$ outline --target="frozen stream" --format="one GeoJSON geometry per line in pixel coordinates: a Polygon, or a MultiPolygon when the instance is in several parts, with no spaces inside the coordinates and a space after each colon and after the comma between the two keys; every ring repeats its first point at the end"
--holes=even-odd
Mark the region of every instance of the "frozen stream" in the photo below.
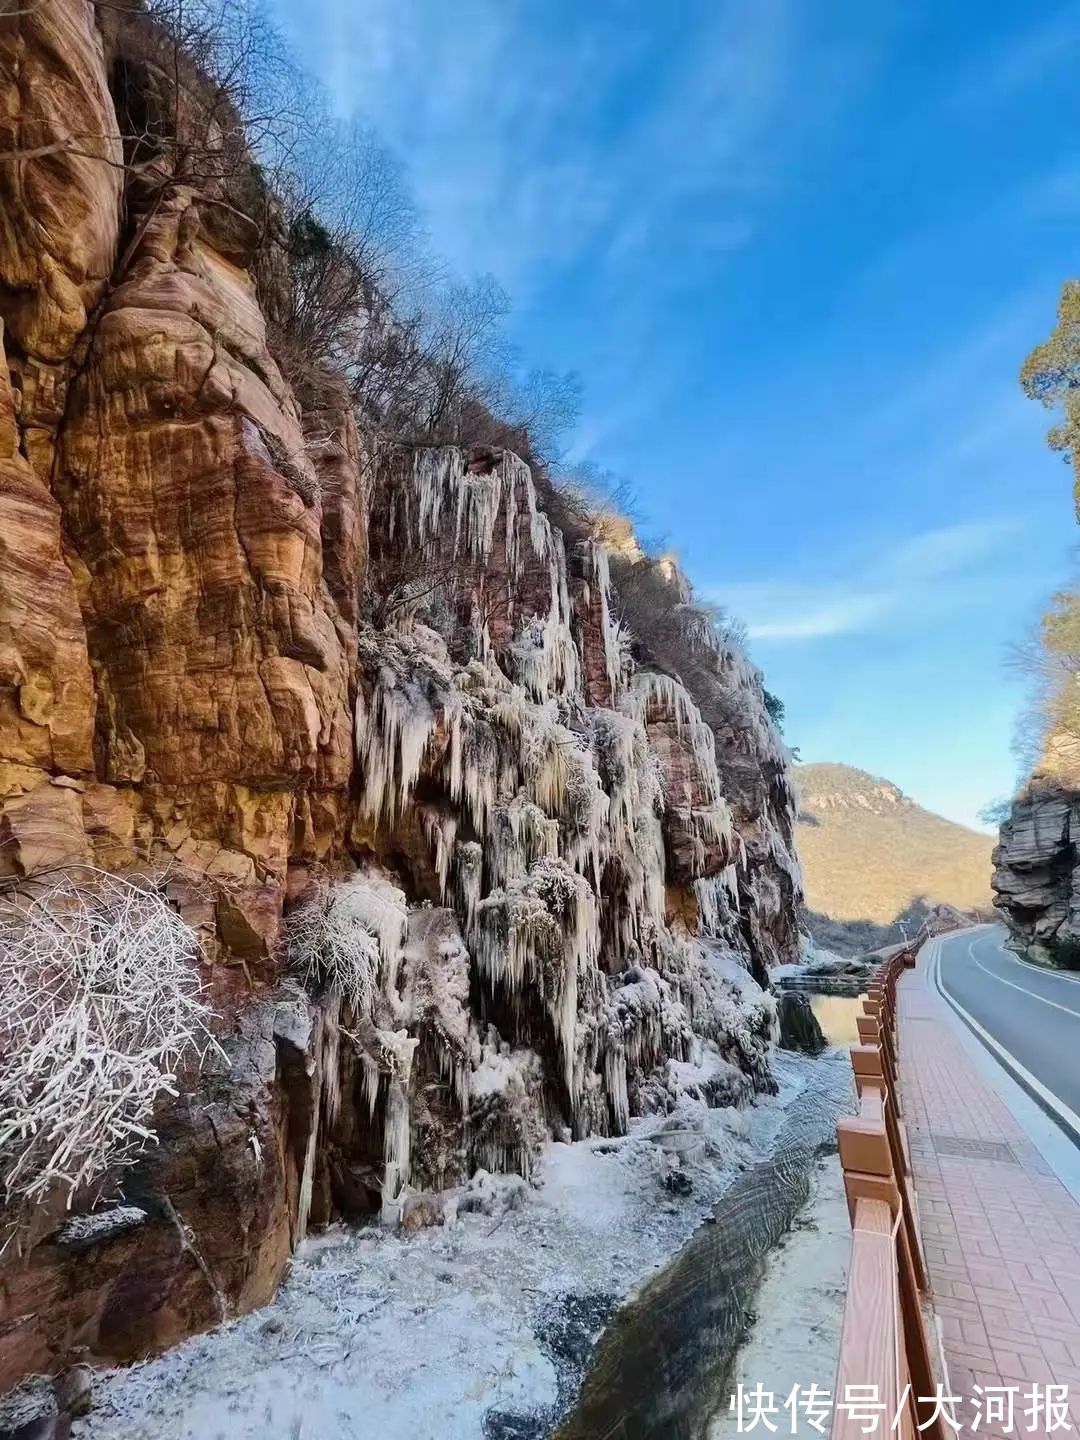
{"type": "Polygon", "coordinates": [[[561,1435],[699,1435],[723,1388],[722,1358],[740,1334],[764,1254],[790,1222],[805,1193],[807,1168],[849,1099],[850,1067],[842,1051],[814,1060],[780,1051],[773,1061],[781,1092],[743,1111],[690,1109],[678,1119],[698,1135],[694,1154],[677,1168],[659,1139],[663,1117],[635,1121],[629,1137],[549,1146],[540,1185],[519,1209],[502,1206],[522,1189],[496,1183],[492,1214],[464,1214],[454,1224],[404,1237],[379,1228],[333,1232],[305,1247],[273,1304],[136,1366],[96,1376],[93,1409],[72,1433],[95,1440],[365,1440],[512,1440],[550,1435],[583,1394],[561,1435]]]}

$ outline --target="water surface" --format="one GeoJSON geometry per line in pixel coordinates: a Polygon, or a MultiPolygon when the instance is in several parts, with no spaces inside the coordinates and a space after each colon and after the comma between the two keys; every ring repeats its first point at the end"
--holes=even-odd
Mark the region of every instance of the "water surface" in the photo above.
{"type": "Polygon", "coordinates": [[[857,1017],[863,1014],[863,1001],[867,995],[851,996],[812,993],[810,997],[813,1011],[829,1043],[835,1045],[849,1045],[859,1043],[857,1017]]]}

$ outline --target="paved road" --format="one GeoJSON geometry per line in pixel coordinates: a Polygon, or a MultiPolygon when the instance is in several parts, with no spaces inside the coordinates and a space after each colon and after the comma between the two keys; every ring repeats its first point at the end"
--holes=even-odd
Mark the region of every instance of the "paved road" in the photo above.
{"type": "Polygon", "coordinates": [[[1080,979],[1035,969],[1004,949],[1005,928],[994,926],[942,937],[939,974],[942,987],[1044,1086],[1074,1112],[1080,1114],[1080,979]]]}

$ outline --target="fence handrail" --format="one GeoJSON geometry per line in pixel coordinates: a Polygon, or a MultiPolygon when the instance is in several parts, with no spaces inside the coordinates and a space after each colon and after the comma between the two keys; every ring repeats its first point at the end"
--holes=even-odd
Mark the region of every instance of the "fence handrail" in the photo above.
{"type": "MultiPolygon", "coordinates": [[[[852,1229],[852,1253],[835,1391],[838,1401],[848,1385],[875,1385],[888,1426],[892,1423],[903,1395],[908,1397],[896,1422],[902,1436],[910,1440],[920,1423],[929,1440],[945,1440],[943,1423],[932,1404],[920,1402],[934,1392],[933,1369],[921,1298],[928,1285],[900,1102],[898,1048],[896,1040],[896,988],[902,970],[916,962],[914,947],[890,955],[871,982],[858,1024],[859,1042],[850,1051],[858,1098],[858,1112],[841,1120],[836,1131],[852,1229]]],[[[833,1411],[832,1440],[851,1440],[863,1431],[863,1420],[854,1423],[840,1404],[833,1411]]]]}
{"type": "MultiPolygon", "coordinates": [[[[852,1254],[835,1393],[837,1399],[850,1393],[849,1388],[876,1382],[875,1400],[882,1404],[887,1424],[895,1417],[908,1377],[904,1363],[903,1324],[899,1301],[893,1214],[885,1200],[858,1199],[852,1218],[852,1254]]],[[[864,1421],[838,1405],[834,1411],[831,1440],[853,1440],[864,1435],[864,1421]]]]}

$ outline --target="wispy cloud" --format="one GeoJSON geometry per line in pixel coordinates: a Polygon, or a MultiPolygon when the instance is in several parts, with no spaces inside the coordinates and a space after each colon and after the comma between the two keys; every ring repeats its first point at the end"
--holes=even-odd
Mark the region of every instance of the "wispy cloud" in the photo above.
{"type": "MultiPolygon", "coordinates": [[[[707,267],[752,239],[756,204],[779,180],[794,143],[816,114],[791,127],[792,101],[808,65],[804,21],[789,0],[695,0],[675,12],[635,7],[522,6],[497,0],[418,0],[404,9],[394,0],[320,0],[294,34],[309,56],[317,52],[337,107],[371,121],[406,162],[437,252],[464,274],[491,270],[519,299],[552,278],[553,269],[589,259],[615,284],[632,268],[648,263],[652,288],[680,277],[674,267],[657,264],[658,255],[677,253],[707,267]]],[[[289,0],[276,0],[286,17],[296,17],[289,0]]]]}
{"type": "Polygon", "coordinates": [[[796,581],[752,581],[714,591],[711,598],[745,620],[751,640],[768,642],[805,642],[838,636],[873,632],[900,622],[906,626],[930,623],[985,598],[995,582],[992,568],[999,563],[1002,550],[1023,528],[1018,519],[979,520],[933,529],[907,537],[871,558],[851,574],[796,581]]]}

